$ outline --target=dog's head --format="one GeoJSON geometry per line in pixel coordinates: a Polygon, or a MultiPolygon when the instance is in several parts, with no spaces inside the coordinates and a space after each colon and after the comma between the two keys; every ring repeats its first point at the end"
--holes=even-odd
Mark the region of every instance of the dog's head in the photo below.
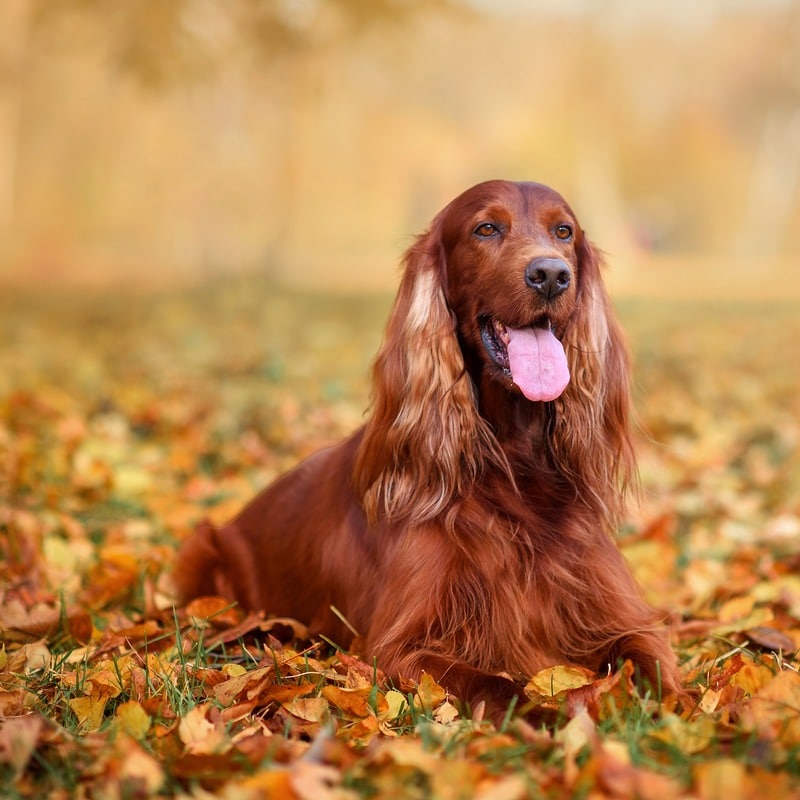
{"type": "Polygon", "coordinates": [[[440,510],[487,468],[509,470],[504,439],[511,436],[532,441],[543,442],[552,465],[575,485],[578,495],[607,505],[608,487],[626,478],[633,463],[628,435],[628,358],[600,275],[599,260],[568,204],[558,193],[540,184],[490,181],[474,186],[449,203],[407,252],[403,278],[374,370],[374,410],[362,444],[357,472],[362,489],[379,485],[383,511],[426,507],[422,518],[440,510]],[[535,432],[523,428],[534,420],[540,429],[535,432]],[[430,487],[428,502],[419,501],[430,487]],[[492,394],[492,403],[484,402],[484,394],[492,394]]]}

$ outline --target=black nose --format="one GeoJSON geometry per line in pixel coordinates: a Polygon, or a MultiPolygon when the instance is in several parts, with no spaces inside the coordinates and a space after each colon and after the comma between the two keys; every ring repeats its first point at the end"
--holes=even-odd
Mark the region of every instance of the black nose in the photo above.
{"type": "Polygon", "coordinates": [[[536,258],[528,265],[525,272],[525,279],[528,285],[536,290],[547,300],[553,300],[561,294],[569,287],[571,280],[571,272],[569,267],[564,261],[554,258],[536,258]]]}

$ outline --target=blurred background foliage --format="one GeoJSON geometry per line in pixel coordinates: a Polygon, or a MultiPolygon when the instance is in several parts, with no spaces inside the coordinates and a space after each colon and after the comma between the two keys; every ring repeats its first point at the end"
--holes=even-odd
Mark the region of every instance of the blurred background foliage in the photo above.
{"type": "Polygon", "coordinates": [[[490,177],[541,180],[567,196],[592,237],[610,254],[612,289],[635,294],[800,296],[796,254],[800,248],[800,4],[794,0],[689,0],[626,2],[619,0],[150,0],[4,0],[0,40],[0,283],[97,284],[199,281],[230,273],[260,273],[277,282],[326,292],[359,288],[388,291],[395,285],[400,253],[445,202],[472,183],[490,177]]]}

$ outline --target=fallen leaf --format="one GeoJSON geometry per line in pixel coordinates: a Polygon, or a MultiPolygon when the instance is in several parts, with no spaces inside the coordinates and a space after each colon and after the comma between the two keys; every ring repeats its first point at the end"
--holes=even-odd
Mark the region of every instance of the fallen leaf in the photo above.
{"type": "Polygon", "coordinates": [[[332,705],[348,716],[356,718],[368,717],[374,713],[370,705],[370,689],[343,689],[336,686],[325,686],[322,691],[323,697],[332,705]]]}
{"type": "Polygon", "coordinates": [[[80,728],[84,731],[94,731],[99,729],[103,721],[106,706],[110,696],[97,695],[99,696],[86,696],[73,698],[68,701],[68,705],[76,717],[80,728]]]}
{"type": "Polygon", "coordinates": [[[455,705],[448,701],[444,701],[434,710],[433,715],[434,720],[440,724],[447,725],[455,721],[459,716],[459,712],[455,705]]]}
{"type": "Polygon", "coordinates": [[[295,697],[290,701],[283,704],[285,709],[293,715],[305,721],[317,723],[324,723],[330,716],[330,709],[328,701],[325,697],[295,697]]]}
{"type": "Polygon", "coordinates": [[[225,736],[224,725],[220,722],[213,722],[209,718],[214,709],[210,704],[203,704],[194,707],[181,719],[178,728],[178,734],[186,749],[187,753],[194,755],[209,755],[223,753],[230,747],[230,740],[225,736]]]}
{"type": "Polygon", "coordinates": [[[432,677],[429,673],[423,673],[418,683],[416,691],[416,697],[419,701],[423,710],[427,714],[431,714],[436,707],[445,700],[447,693],[432,677]]]}
{"type": "Polygon", "coordinates": [[[309,762],[301,759],[293,767],[290,772],[289,783],[293,791],[300,800],[345,800],[350,797],[354,799],[359,796],[354,792],[348,792],[341,789],[342,777],[338,770],[327,765],[309,762]]]}
{"type": "Polygon", "coordinates": [[[119,779],[123,787],[122,796],[152,796],[159,792],[165,782],[165,776],[163,768],[153,756],[142,749],[138,742],[123,739],[118,744],[118,749],[122,751],[121,762],[118,768],[119,779]]]}
{"type": "Polygon", "coordinates": [[[0,763],[10,766],[12,778],[16,779],[24,772],[38,743],[44,724],[43,720],[38,714],[29,714],[25,716],[5,719],[0,727],[0,763]]]}
{"type": "Polygon", "coordinates": [[[695,766],[693,772],[698,791],[698,796],[706,800],[744,800],[747,796],[744,791],[745,783],[746,769],[743,763],[730,759],[722,759],[714,761],[700,763],[695,766]]]}
{"type": "Polygon", "coordinates": [[[525,688],[526,692],[530,694],[535,693],[544,697],[555,697],[563,692],[589,685],[595,678],[594,673],[589,670],[576,667],[554,666],[540,671],[533,676],[525,688]]]}
{"type": "Polygon", "coordinates": [[[689,720],[685,720],[673,714],[663,714],[660,726],[654,731],[649,734],[649,738],[663,743],[686,755],[694,755],[705,751],[717,742],[718,736],[717,727],[714,720],[708,716],[699,716],[689,720]]]}
{"type": "Polygon", "coordinates": [[[142,706],[137,701],[128,701],[119,705],[115,712],[114,719],[116,728],[134,740],[140,740],[144,739],[151,725],[151,720],[149,716],[142,706]]]}
{"type": "Polygon", "coordinates": [[[800,674],[791,670],[784,670],[757,689],[742,711],[742,720],[746,728],[755,729],[762,736],[768,739],[778,739],[782,747],[794,749],[800,746],[800,674]]]}
{"type": "Polygon", "coordinates": [[[241,610],[231,604],[230,600],[220,597],[205,596],[193,599],[186,607],[186,612],[196,623],[206,622],[217,628],[227,628],[239,624],[243,617],[241,610]]]}
{"type": "Polygon", "coordinates": [[[578,710],[564,727],[555,734],[556,741],[563,746],[565,769],[565,778],[568,786],[573,786],[576,782],[580,773],[578,759],[584,748],[592,748],[597,736],[596,726],[585,707],[578,710]]]}
{"type": "Polygon", "coordinates": [[[271,665],[266,667],[258,668],[228,679],[216,685],[213,692],[215,699],[223,706],[228,706],[238,701],[245,700],[254,700],[271,687],[273,682],[275,671],[275,667],[271,665]]]}
{"type": "Polygon", "coordinates": [[[745,636],[747,636],[748,640],[763,649],[776,652],[792,653],[797,649],[793,639],[784,633],[771,627],[765,626],[758,626],[744,631],[745,636]]]}

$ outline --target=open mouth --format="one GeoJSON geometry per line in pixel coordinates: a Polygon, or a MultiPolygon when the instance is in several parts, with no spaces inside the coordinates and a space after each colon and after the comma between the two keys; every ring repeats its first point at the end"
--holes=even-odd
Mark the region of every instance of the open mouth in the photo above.
{"type": "MultiPolygon", "coordinates": [[[[510,331],[514,331],[499,320],[491,317],[482,317],[479,322],[483,344],[487,352],[495,363],[508,377],[512,377],[508,351],[508,346],[512,338],[510,331]]],[[[552,331],[552,326],[548,316],[543,316],[534,322],[530,329],[537,328],[548,331],[552,331]]]]}
{"type": "Polygon", "coordinates": [[[564,390],[569,382],[569,371],[563,345],[555,335],[549,317],[541,316],[529,327],[514,329],[495,318],[485,317],[479,321],[481,336],[486,352],[499,369],[517,386],[525,397],[532,401],[550,401],[558,397],[564,390]]]}

